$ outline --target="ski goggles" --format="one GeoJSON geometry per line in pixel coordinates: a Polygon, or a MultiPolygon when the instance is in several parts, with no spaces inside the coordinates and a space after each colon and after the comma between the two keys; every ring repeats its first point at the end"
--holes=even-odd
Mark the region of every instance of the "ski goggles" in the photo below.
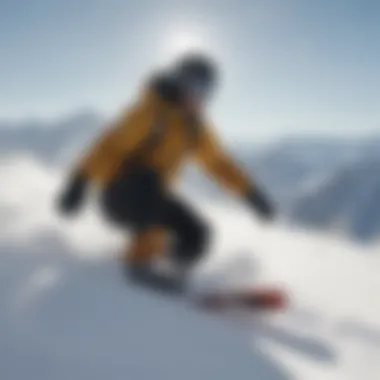
{"type": "Polygon", "coordinates": [[[183,83],[187,96],[200,102],[207,102],[210,98],[212,94],[213,86],[211,82],[198,78],[187,78],[183,83]]]}

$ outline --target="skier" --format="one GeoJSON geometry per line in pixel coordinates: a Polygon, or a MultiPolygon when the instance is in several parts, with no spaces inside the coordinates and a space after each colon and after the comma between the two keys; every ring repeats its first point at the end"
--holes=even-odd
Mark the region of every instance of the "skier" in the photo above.
{"type": "Polygon", "coordinates": [[[205,110],[217,85],[219,73],[213,60],[202,54],[195,52],[185,55],[163,71],[152,75],[145,85],[144,90],[138,101],[121,115],[90,148],[75,167],[59,199],[59,210],[66,215],[78,212],[90,183],[101,184],[101,206],[106,218],[130,231],[133,237],[132,242],[125,249],[123,261],[127,278],[141,285],[175,294],[186,291],[188,274],[206,251],[209,238],[209,227],[189,204],[173,193],[172,187],[182,165],[189,159],[193,159],[207,172],[227,188],[239,195],[253,211],[266,220],[274,218],[274,207],[257,183],[251,182],[247,175],[239,168],[222,148],[206,119],[205,110]],[[175,275],[164,275],[155,269],[153,261],[164,250],[176,267],[175,275]],[[167,236],[172,238],[168,243],[167,236]]]}

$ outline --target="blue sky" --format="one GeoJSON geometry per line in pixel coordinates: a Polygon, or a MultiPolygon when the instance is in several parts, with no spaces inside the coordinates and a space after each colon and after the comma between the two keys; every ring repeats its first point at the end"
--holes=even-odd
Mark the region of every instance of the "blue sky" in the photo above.
{"type": "Polygon", "coordinates": [[[211,110],[214,121],[228,138],[248,139],[267,139],[293,133],[346,135],[380,132],[380,2],[361,0],[231,0],[219,1],[69,0],[0,0],[0,117],[13,118],[58,116],[83,107],[90,107],[111,115],[134,98],[141,78],[153,68],[187,47],[198,47],[210,51],[220,62],[224,75],[222,84],[211,110]]]}

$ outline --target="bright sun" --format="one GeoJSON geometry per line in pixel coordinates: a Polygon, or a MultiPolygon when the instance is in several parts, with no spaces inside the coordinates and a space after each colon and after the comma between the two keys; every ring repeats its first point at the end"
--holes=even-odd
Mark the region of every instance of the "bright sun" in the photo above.
{"type": "Polygon", "coordinates": [[[176,58],[176,56],[180,55],[190,50],[205,50],[206,46],[205,41],[202,40],[201,36],[189,32],[185,32],[179,33],[178,32],[169,37],[165,47],[164,46],[165,54],[170,59],[176,58]]]}
{"type": "Polygon", "coordinates": [[[164,32],[161,40],[159,44],[159,51],[158,51],[160,63],[165,64],[169,63],[182,54],[186,52],[196,50],[196,51],[211,52],[215,50],[215,44],[211,44],[210,40],[210,36],[207,30],[201,28],[197,25],[185,27],[184,24],[177,25],[171,24],[164,32]]]}

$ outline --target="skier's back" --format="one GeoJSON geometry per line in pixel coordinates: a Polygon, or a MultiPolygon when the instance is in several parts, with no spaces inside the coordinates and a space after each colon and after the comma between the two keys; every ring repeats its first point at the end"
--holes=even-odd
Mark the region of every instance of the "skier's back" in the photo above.
{"type": "Polygon", "coordinates": [[[125,264],[129,278],[158,289],[176,292],[182,291],[185,284],[186,275],[206,250],[209,236],[208,227],[192,208],[172,192],[172,186],[183,164],[189,159],[193,159],[222,184],[246,200],[249,205],[264,218],[270,218],[273,214],[271,205],[257,185],[253,185],[247,176],[222,149],[204,116],[203,109],[215,86],[217,73],[211,61],[201,55],[191,54],[178,62],[165,73],[156,75],[149,80],[140,99],[117,120],[94,144],[76,166],[72,176],[60,200],[61,212],[69,213],[78,210],[89,183],[100,183],[102,190],[102,206],[105,216],[133,233],[133,239],[124,252],[125,264]],[[163,251],[167,252],[176,266],[178,277],[159,276],[151,266],[154,258],[163,251]],[[173,238],[168,245],[167,239],[168,235],[173,238]]]}

